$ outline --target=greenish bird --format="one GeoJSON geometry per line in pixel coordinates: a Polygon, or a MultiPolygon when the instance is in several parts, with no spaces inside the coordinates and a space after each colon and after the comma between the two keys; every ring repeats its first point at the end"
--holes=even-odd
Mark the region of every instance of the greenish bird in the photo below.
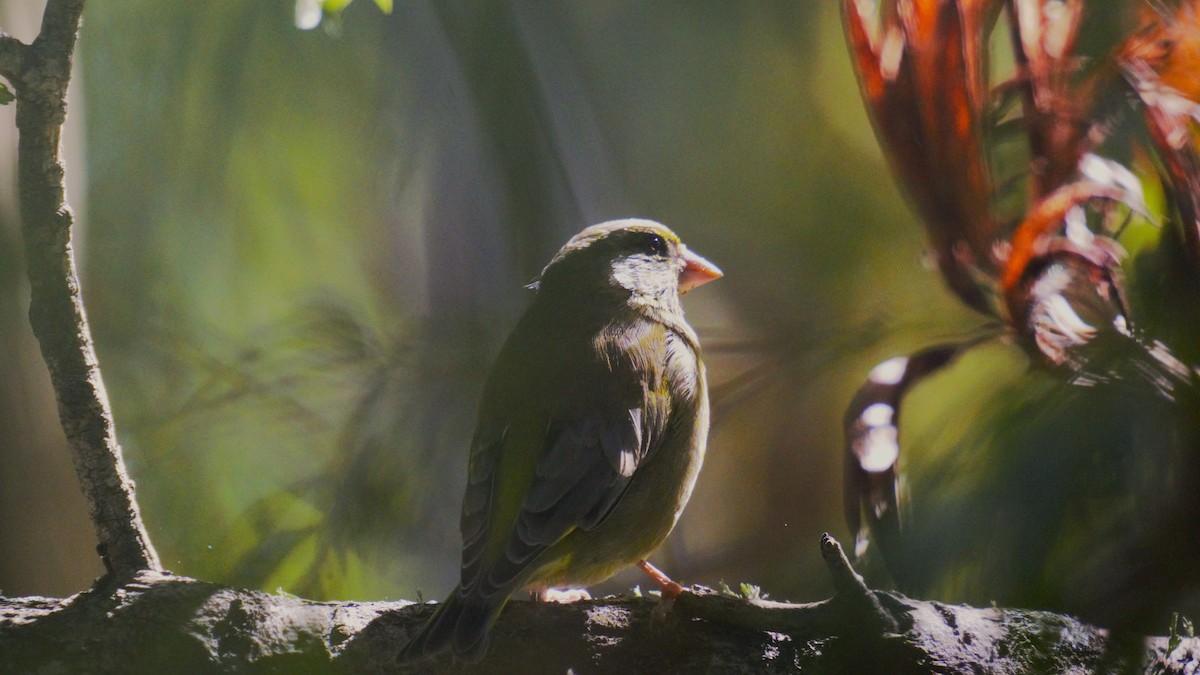
{"type": "Polygon", "coordinates": [[[463,545],[460,583],[399,655],[400,662],[412,662],[448,649],[464,660],[479,660],[487,650],[491,628],[511,594],[524,587],[536,591],[596,584],[635,562],[654,574],[645,560],[672,531],[692,491],[704,457],[709,421],[707,386],[698,337],[685,320],[680,295],[723,274],[716,266],[689,250],[670,229],[654,221],[631,219],[592,225],[569,240],[550,261],[535,284],[536,297],[503,346],[486,380],[471,450],[461,520],[463,545]]]}

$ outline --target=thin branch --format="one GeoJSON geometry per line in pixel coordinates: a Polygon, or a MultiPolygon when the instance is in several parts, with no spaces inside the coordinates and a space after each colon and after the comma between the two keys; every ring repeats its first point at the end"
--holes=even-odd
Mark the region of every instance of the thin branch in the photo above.
{"type": "Polygon", "coordinates": [[[99,542],[98,549],[109,571],[124,579],[141,569],[161,569],[140,517],[132,483],[126,474],[82,301],[71,245],[72,212],[64,199],[64,175],[60,157],[61,128],[66,114],[65,99],[84,0],[49,0],[44,13],[41,34],[24,51],[17,88],[18,180],[27,269],[31,288],[29,318],[55,389],[60,418],[99,542]]]}
{"type": "Polygon", "coordinates": [[[35,39],[35,43],[42,42],[55,45],[70,59],[76,40],[84,5],[84,0],[50,0],[43,15],[43,21],[39,36],[35,39]]]}

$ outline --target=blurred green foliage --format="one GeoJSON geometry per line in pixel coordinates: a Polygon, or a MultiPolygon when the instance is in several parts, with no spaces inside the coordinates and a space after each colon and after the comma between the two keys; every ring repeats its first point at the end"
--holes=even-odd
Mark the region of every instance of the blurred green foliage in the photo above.
{"type": "MultiPolygon", "coordinates": [[[[120,434],[148,526],[166,566],[182,574],[329,599],[440,596],[458,575],[457,517],[476,402],[485,368],[529,297],[524,288],[564,240],[588,223],[632,215],[660,219],[726,271],[726,278],[686,298],[689,317],[705,346],[716,406],[708,460],[690,506],[658,561],[678,580],[709,584],[751,582],[778,598],[817,598],[829,593],[817,541],[826,529],[846,540],[840,512],[842,411],[864,373],[883,358],[975,331],[981,321],[954,301],[922,263],[923,234],[889,176],[858,98],[834,3],[773,2],[407,2],[385,15],[368,2],[350,3],[335,34],[297,30],[292,3],[237,0],[203,4],[108,0],[87,7],[80,51],[88,162],[67,169],[88,175],[87,216],[81,225],[85,296],[120,434]]],[[[974,408],[986,405],[976,393],[1027,367],[1015,349],[997,344],[922,393],[932,404],[965,397],[974,408]]],[[[925,432],[951,435],[969,416],[943,404],[925,432]]],[[[6,570],[0,589],[43,592],[24,570],[6,570]]],[[[623,590],[642,580],[626,573],[606,588],[623,590]]],[[[3,437],[0,458],[21,438],[3,437]]]]}

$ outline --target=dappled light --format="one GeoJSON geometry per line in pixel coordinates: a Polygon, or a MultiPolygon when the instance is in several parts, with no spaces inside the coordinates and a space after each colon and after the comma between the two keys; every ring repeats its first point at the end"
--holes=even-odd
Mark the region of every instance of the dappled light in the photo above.
{"type": "MultiPolygon", "coordinates": [[[[1164,632],[1170,611],[1196,612],[1200,446],[1200,21],[1195,0],[1105,5],[1083,0],[781,0],[703,5],[612,0],[570,3],[310,0],[205,4],[112,0],[87,4],[69,118],[87,133],[66,139],[71,175],[88,177],[75,200],[74,252],[118,436],[151,535],[164,569],[210,583],[329,599],[442,598],[460,580],[462,535],[479,537],[478,487],[493,479],[485,461],[467,469],[479,417],[486,377],[561,244],[588,224],[633,217],[663,221],[706,258],[683,252],[682,274],[664,288],[680,294],[707,368],[712,413],[705,465],[676,528],[645,562],[591,589],[595,596],[645,587],[639,566],[680,582],[726,589],[696,607],[771,598],[858,603],[882,633],[901,629],[869,588],[894,588],[932,600],[1067,611],[1099,626],[1164,632]],[[834,538],[855,541],[853,569],[834,538]]],[[[7,356],[0,398],[0,514],[0,592],[67,596],[101,574],[84,506],[50,486],[72,471],[25,312],[29,288],[16,255],[17,216],[0,207],[0,348],[7,356]]],[[[554,499],[580,483],[566,453],[558,491],[528,497],[548,542],[558,533],[554,499]]],[[[620,447],[607,457],[617,487],[645,458],[620,447]]],[[[614,265],[611,282],[636,287],[642,268],[614,265]]],[[[519,388],[556,380],[531,367],[507,384],[519,388]]],[[[629,429],[597,431],[610,441],[649,432],[638,416],[629,429]]],[[[394,639],[397,628],[383,620],[364,639],[394,639]]],[[[580,512],[589,524],[607,515],[602,499],[580,512]]],[[[587,386],[554,372],[568,397],[587,386]]]]}

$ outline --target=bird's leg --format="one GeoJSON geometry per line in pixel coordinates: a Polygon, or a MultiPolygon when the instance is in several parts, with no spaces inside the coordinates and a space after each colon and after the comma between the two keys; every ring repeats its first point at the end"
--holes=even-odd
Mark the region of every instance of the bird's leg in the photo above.
{"type": "Polygon", "coordinates": [[[646,560],[640,560],[637,565],[659,586],[662,596],[665,600],[672,601],[678,597],[684,592],[684,588],[680,585],[672,580],[666,575],[646,560]]]}
{"type": "Polygon", "coordinates": [[[562,603],[570,603],[582,600],[589,600],[591,597],[587,590],[582,588],[572,589],[562,589],[542,588],[540,589],[532,589],[531,594],[536,601],[562,603]]]}

